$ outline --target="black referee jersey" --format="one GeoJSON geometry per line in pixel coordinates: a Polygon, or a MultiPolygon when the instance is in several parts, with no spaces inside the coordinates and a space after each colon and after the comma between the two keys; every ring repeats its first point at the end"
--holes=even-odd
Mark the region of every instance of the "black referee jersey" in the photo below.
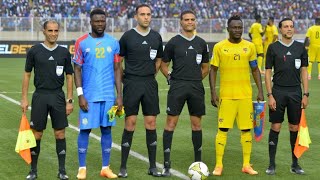
{"type": "Polygon", "coordinates": [[[266,64],[265,68],[270,69],[274,68],[273,80],[274,85],[283,86],[301,86],[300,69],[302,67],[308,67],[308,56],[307,52],[302,43],[296,41],[292,41],[292,43],[288,45],[285,44],[280,41],[276,41],[276,42],[270,45],[267,51],[266,60],[266,64]]]}
{"type": "Polygon", "coordinates": [[[146,33],[140,33],[134,28],[124,33],[119,42],[120,46],[120,56],[125,57],[125,67],[124,71],[125,75],[146,76],[153,76],[156,72],[155,64],[156,62],[156,58],[162,58],[163,54],[163,48],[162,39],[159,33],[151,29],[146,33]]]}
{"type": "Polygon", "coordinates": [[[28,51],[27,56],[25,67],[25,72],[31,72],[34,67],[34,84],[37,89],[45,89],[50,90],[62,88],[64,84],[64,73],[69,74],[73,74],[73,68],[71,62],[71,55],[68,50],[64,47],[58,45],[53,48],[49,48],[42,43],[35,45],[28,51]]]}
{"type": "Polygon", "coordinates": [[[188,80],[202,80],[202,76],[201,65],[203,63],[209,63],[209,50],[206,42],[201,38],[197,36],[193,36],[192,38],[188,38],[182,35],[183,34],[179,34],[169,40],[165,47],[164,53],[163,62],[169,62],[172,60],[173,63],[171,76],[173,79],[188,80]]]}

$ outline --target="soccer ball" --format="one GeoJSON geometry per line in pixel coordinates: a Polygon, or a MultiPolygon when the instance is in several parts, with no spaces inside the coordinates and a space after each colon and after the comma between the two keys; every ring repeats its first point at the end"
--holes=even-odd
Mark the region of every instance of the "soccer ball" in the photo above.
{"type": "Polygon", "coordinates": [[[203,180],[207,179],[208,175],[209,177],[209,172],[208,168],[206,164],[202,162],[195,162],[191,164],[188,169],[188,174],[191,180],[203,180]]]}

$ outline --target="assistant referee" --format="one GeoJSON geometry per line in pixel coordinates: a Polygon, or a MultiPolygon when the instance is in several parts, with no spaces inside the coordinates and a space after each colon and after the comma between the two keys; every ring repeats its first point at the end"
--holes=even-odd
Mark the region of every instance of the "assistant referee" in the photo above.
{"type": "Polygon", "coordinates": [[[181,112],[185,103],[187,103],[189,112],[192,130],[192,139],[194,151],[194,161],[201,161],[202,145],[202,134],[201,119],[204,114],[205,116],[205,105],[204,98],[205,92],[202,81],[207,76],[209,69],[209,52],[207,44],[203,39],[193,34],[196,28],[196,14],[192,11],[188,10],[181,13],[180,17],[181,33],[169,40],[165,47],[163,62],[161,65],[162,73],[169,79],[170,76],[170,87],[167,98],[167,118],[163,136],[164,168],[162,174],[164,176],[171,176],[170,170],[171,166],[170,157],[173,134],[181,112]],[[168,67],[171,61],[173,62],[172,72],[169,76],[169,71],[168,67]]]}

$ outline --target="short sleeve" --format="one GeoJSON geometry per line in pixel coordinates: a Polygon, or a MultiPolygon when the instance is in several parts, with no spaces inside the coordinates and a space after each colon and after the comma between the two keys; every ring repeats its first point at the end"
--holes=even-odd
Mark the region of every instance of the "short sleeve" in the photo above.
{"type": "Polygon", "coordinates": [[[256,54],[257,56],[256,49],[253,43],[250,43],[250,47],[249,45],[251,52],[250,56],[249,61],[253,61],[257,59],[257,58],[256,54]]]}
{"type": "Polygon", "coordinates": [[[67,58],[66,56],[65,68],[66,66],[65,70],[66,74],[73,74],[74,70],[73,72],[73,67],[71,63],[71,55],[69,51],[67,50],[66,49],[66,54],[67,58]]]}
{"type": "Polygon", "coordinates": [[[273,49],[272,47],[274,46],[270,45],[267,50],[265,65],[265,69],[272,69],[274,64],[273,65],[274,60],[273,49]]]}
{"type": "Polygon", "coordinates": [[[34,47],[33,47],[28,51],[27,55],[25,67],[25,71],[27,72],[31,72],[33,68],[35,63],[34,58],[34,47]]]}
{"type": "Polygon", "coordinates": [[[163,43],[162,38],[158,33],[159,41],[159,45],[157,51],[157,58],[162,58],[163,56],[163,43]]]}
{"type": "Polygon", "coordinates": [[[81,46],[81,41],[82,40],[78,39],[75,44],[75,51],[74,56],[72,60],[75,63],[79,65],[82,65],[84,63],[83,54],[81,46]]]}
{"type": "Polygon", "coordinates": [[[170,40],[165,46],[164,52],[163,53],[163,57],[162,61],[165,62],[169,62],[173,59],[174,55],[174,45],[172,44],[172,40],[170,40]]]}
{"type": "Polygon", "coordinates": [[[308,55],[307,51],[303,46],[302,50],[303,49],[302,57],[301,58],[302,62],[301,66],[304,67],[308,67],[308,55]]]}
{"type": "Polygon", "coordinates": [[[213,48],[213,55],[211,59],[210,64],[214,66],[219,67],[220,61],[220,54],[219,52],[220,48],[219,44],[216,44],[213,48]]]}
{"type": "Polygon", "coordinates": [[[307,30],[306,37],[310,38],[311,34],[311,28],[310,28],[307,30]]]}
{"type": "Polygon", "coordinates": [[[120,46],[118,41],[116,39],[114,45],[115,46],[115,48],[114,46],[115,52],[113,53],[117,54],[120,54],[120,46]]]}
{"type": "Polygon", "coordinates": [[[119,43],[120,49],[119,53],[120,51],[120,56],[124,57],[128,54],[126,54],[127,52],[126,37],[126,33],[120,38],[119,43]]]}
{"type": "Polygon", "coordinates": [[[202,48],[203,48],[202,59],[202,63],[208,63],[209,61],[209,49],[208,44],[204,41],[202,48]]]}

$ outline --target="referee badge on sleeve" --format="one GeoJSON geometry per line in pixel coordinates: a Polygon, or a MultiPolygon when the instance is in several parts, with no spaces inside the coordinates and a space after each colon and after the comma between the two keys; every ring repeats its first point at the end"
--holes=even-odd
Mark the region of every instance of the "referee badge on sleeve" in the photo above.
{"type": "Polygon", "coordinates": [[[157,50],[151,49],[150,50],[150,57],[153,61],[155,59],[157,54],[157,50]]]}
{"type": "Polygon", "coordinates": [[[197,54],[196,57],[196,61],[198,65],[201,63],[202,59],[202,54],[197,54]]]}
{"type": "Polygon", "coordinates": [[[61,66],[56,66],[56,72],[57,76],[61,76],[63,72],[63,68],[65,67],[61,66]]]}
{"type": "Polygon", "coordinates": [[[295,65],[296,69],[299,69],[301,66],[301,59],[295,59],[295,65]]]}

